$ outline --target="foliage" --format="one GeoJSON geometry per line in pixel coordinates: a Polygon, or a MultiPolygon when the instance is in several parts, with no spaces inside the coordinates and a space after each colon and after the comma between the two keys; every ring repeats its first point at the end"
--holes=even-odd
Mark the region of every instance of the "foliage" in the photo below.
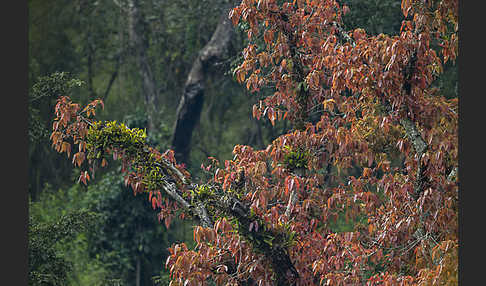
{"type": "MultiPolygon", "coordinates": [[[[93,176],[95,163],[103,160],[104,154],[112,154],[115,160],[121,160],[126,185],[130,185],[135,193],[148,192],[150,201],[168,227],[175,214],[198,219],[200,225],[194,228],[195,249],[191,249],[184,243],[172,245],[166,264],[171,276],[171,285],[195,285],[213,282],[219,285],[261,284],[266,285],[393,285],[425,285],[436,282],[453,283],[457,281],[458,209],[457,149],[457,98],[442,95],[435,82],[443,70],[443,65],[457,57],[458,24],[457,20],[458,0],[428,1],[403,0],[400,7],[404,18],[396,35],[367,33],[363,28],[344,29],[342,18],[350,9],[334,1],[309,1],[243,0],[229,15],[234,25],[245,21],[248,44],[243,51],[243,62],[234,69],[234,77],[252,93],[271,86],[274,92],[265,95],[251,110],[256,119],[268,118],[273,127],[279,120],[292,123],[292,130],[276,138],[265,149],[257,150],[249,146],[236,145],[233,150],[234,158],[221,164],[214,158],[209,166],[201,166],[213,175],[202,184],[194,183],[184,166],[176,164],[171,150],[162,154],[146,144],[143,131],[112,122],[96,121],[90,116],[102,101],[94,101],[82,109],[65,96],[58,100],[51,138],[57,151],[70,154],[72,145],[77,143],[79,152],[74,153],[73,163],[81,167],[87,165],[93,176]],[[332,222],[343,216],[352,224],[339,230],[332,222]]],[[[80,179],[85,185],[90,178],[88,170],[83,170],[80,179]]]]}
{"type": "Polygon", "coordinates": [[[41,101],[46,99],[44,98],[56,98],[60,96],[69,96],[75,88],[79,87],[83,84],[80,80],[72,78],[66,72],[57,72],[48,76],[40,77],[37,82],[33,85],[29,94],[29,127],[28,131],[30,143],[35,143],[44,140],[48,138],[49,130],[40,115],[40,110],[34,106],[39,105],[41,101]]]}
{"type": "Polygon", "coordinates": [[[56,72],[46,76],[39,77],[29,90],[28,115],[29,156],[31,167],[29,170],[29,175],[31,179],[29,187],[29,193],[32,199],[35,201],[39,192],[38,188],[41,188],[45,181],[58,185],[64,180],[58,177],[68,176],[72,169],[68,163],[59,159],[56,153],[52,154],[52,149],[48,148],[47,143],[49,139],[49,131],[52,120],[52,113],[45,112],[46,109],[51,110],[58,96],[73,96],[84,83],[70,74],[65,72],[56,72]]]}
{"type": "Polygon", "coordinates": [[[289,151],[284,157],[283,161],[284,165],[287,170],[291,171],[295,169],[305,169],[307,166],[309,158],[309,153],[304,150],[300,150],[300,147],[296,150],[291,150],[291,148],[287,146],[283,147],[289,150],[289,151]]]}
{"type": "MultiPolygon", "coordinates": [[[[55,243],[54,251],[59,258],[64,260],[69,267],[66,272],[67,276],[64,285],[114,285],[112,277],[116,277],[107,268],[98,258],[89,256],[89,251],[90,247],[87,237],[90,233],[97,233],[97,231],[102,225],[101,215],[86,208],[85,200],[87,194],[85,188],[77,184],[68,189],[53,190],[51,185],[47,184],[42,192],[38,201],[32,202],[29,206],[29,215],[36,224],[51,225],[55,224],[59,221],[61,217],[81,213],[88,213],[93,214],[94,220],[89,226],[77,230],[73,236],[63,238],[59,241],[55,243]]],[[[47,251],[42,249],[36,255],[41,255],[47,251]]]]}
{"type": "MultiPolygon", "coordinates": [[[[40,257],[45,257],[51,250],[55,251],[56,257],[66,265],[64,285],[128,285],[135,284],[137,259],[140,259],[141,285],[151,285],[151,279],[155,276],[160,276],[159,281],[164,286],[167,282],[168,272],[163,269],[163,261],[168,254],[167,248],[174,242],[188,241],[191,236],[189,222],[180,222],[176,219],[177,223],[172,227],[170,232],[166,231],[161,227],[156,214],[149,208],[149,204],[144,196],[133,197],[132,193],[123,186],[123,179],[116,175],[119,169],[115,168],[86,188],[82,185],[75,185],[68,189],[55,191],[48,185],[42,193],[38,202],[32,203],[29,207],[30,217],[39,225],[51,225],[56,224],[60,217],[83,213],[93,214],[94,220],[89,226],[78,229],[72,236],[63,237],[48,250],[42,248],[34,254],[40,257]]],[[[44,267],[46,276],[55,274],[53,267],[44,267]]],[[[37,228],[31,225],[30,230],[37,228]]]]}
{"type": "MultiPolygon", "coordinates": [[[[96,114],[100,118],[123,122],[129,127],[145,128],[143,97],[139,90],[140,81],[127,34],[127,18],[123,8],[116,5],[127,1],[46,1],[30,0],[29,5],[29,81],[34,85],[57,71],[70,71],[56,78],[66,80],[45,82],[46,91],[54,91],[33,102],[29,115],[35,119],[29,121],[32,125],[32,139],[41,140],[29,146],[29,190],[32,200],[36,202],[35,213],[36,219],[54,217],[61,212],[65,213],[85,197],[85,186],[72,186],[72,165],[46,144],[53,117],[52,110],[59,96],[68,95],[76,102],[83,103],[102,96],[107,109],[96,114]],[[82,79],[82,88],[64,89],[65,93],[54,92],[57,84],[65,84],[73,79],[82,79]],[[117,71],[112,87],[108,90],[108,84],[117,71]],[[61,189],[62,193],[54,195],[52,189],[61,189]],[[53,199],[58,195],[70,200],[53,199]]],[[[221,3],[226,1],[215,0],[207,1],[179,0],[175,1],[140,1],[149,29],[148,36],[150,44],[148,55],[153,65],[161,100],[167,106],[161,106],[159,114],[162,124],[158,133],[146,134],[150,146],[163,151],[169,147],[170,126],[185,78],[199,49],[210,39],[221,13],[221,3]]],[[[212,120],[203,120],[199,126],[193,162],[206,157],[200,150],[204,149],[219,157],[231,157],[232,145],[247,134],[242,136],[241,121],[248,119],[247,107],[252,98],[237,96],[242,90],[228,78],[211,78],[208,82],[205,114],[212,120]],[[220,130],[221,137],[208,136],[206,130],[220,130]],[[233,105],[240,106],[240,112],[225,112],[233,105]]],[[[134,267],[126,257],[117,261],[118,253],[110,258],[106,253],[100,253],[99,259],[87,255],[92,238],[99,234],[98,229],[91,229],[76,236],[73,242],[61,245],[63,256],[73,263],[73,269],[71,283],[79,285],[92,285],[110,277],[118,277],[107,267],[120,262],[125,267],[134,267]],[[105,258],[103,265],[100,258],[105,258]]],[[[184,241],[190,222],[179,223],[178,218],[174,217],[177,222],[165,235],[159,251],[163,252],[170,243],[184,241]]],[[[105,179],[106,171],[101,169],[99,164],[95,167],[97,179],[105,179]]],[[[118,198],[126,198],[119,193],[125,191],[114,185],[108,193],[113,195],[118,191],[118,198]]],[[[116,250],[125,253],[130,242],[117,242],[121,247],[116,250]]],[[[142,267],[157,267],[160,261],[151,260],[142,267]]],[[[216,63],[216,70],[224,70],[226,62],[216,63]]],[[[75,153],[74,146],[70,140],[71,156],[75,153]]],[[[116,164],[110,164],[109,169],[116,170],[116,164]]],[[[90,192],[96,192],[96,187],[89,186],[90,192]]],[[[127,209],[131,206],[132,200],[127,200],[127,209]]],[[[104,211],[110,209],[106,201],[104,211]]],[[[233,48],[238,48],[240,43],[236,42],[233,48]]],[[[137,200],[143,200],[142,196],[137,196],[137,200]]],[[[119,202],[112,198],[111,203],[119,202]]]]}
{"type": "Polygon", "coordinates": [[[64,240],[73,240],[77,234],[95,225],[96,217],[95,213],[84,211],[78,212],[74,212],[61,216],[57,221],[49,223],[39,223],[33,216],[29,216],[28,236],[29,240],[28,245],[29,255],[28,259],[29,265],[29,285],[68,285],[68,275],[72,268],[72,264],[63,257],[56,248],[57,244],[64,240]]]}
{"type": "Polygon", "coordinates": [[[168,254],[166,248],[176,241],[184,241],[186,225],[180,222],[168,233],[159,223],[157,216],[151,209],[145,197],[140,195],[135,197],[123,184],[123,179],[118,176],[116,170],[104,175],[102,179],[95,184],[90,185],[83,201],[87,208],[100,215],[100,226],[95,231],[91,231],[86,234],[89,247],[89,255],[93,258],[97,257],[110,272],[111,277],[119,279],[122,285],[128,285],[135,284],[138,259],[140,261],[141,283],[148,286],[152,276],[163,273],[163,260],[168,254]]]}

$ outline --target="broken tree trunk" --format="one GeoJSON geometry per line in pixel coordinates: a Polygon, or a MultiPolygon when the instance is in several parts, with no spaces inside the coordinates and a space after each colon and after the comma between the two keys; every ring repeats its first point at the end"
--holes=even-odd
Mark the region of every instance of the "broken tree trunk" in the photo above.
{"type": "Polygon", "coordinates": [[[177,109],[176,120],[174,125],[171,144],[178,162],[188,163],[192,134],[195,127],[199,120],[204,101],[205,83],[208,73],[208,68],[217,61],[221,60],[224,56],[227,50],[234,32],[231,21],[228,18],[228,13],[235,3],[229,3],[224,9],[220,20],[210,40],[199,53],[193,64],[186,81],[180,101],[177,109]]]}

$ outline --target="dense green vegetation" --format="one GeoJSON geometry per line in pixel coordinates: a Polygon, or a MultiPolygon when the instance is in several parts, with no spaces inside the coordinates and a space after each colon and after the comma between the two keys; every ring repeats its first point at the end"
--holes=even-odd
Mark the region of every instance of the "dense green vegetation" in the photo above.
{"type": "MultiPolygon", "coordinates": [[[[99,119],[117,120],[132,128],[146,129],[148,125],[147,106],[142,88],[143,79],[136,63],[137,55],[129,34],[129,22],[127,18],[127,1],[106,1],[84,0],[75,1],[29,0],[29,271],[29,282],[36,285],[167,285],[167,272],[164,266],[168,248],[174,243],[184,241],[192,247],[192,224],[178,220],[168,229],[160,222],[144,194],[133,195],[132,190],[125,186],[119,173],[120,165],[114,164],[100,171],[87,187],[77,183],[77,171],[70,161],[54,151],[49,140],[56,98],[67,94],[77,102],[85,103],[96,98],[102,98],[106,107],[99,111],[99,119]]],[[[184,0],[166,1],[149,0],[136,2],[142,12],[148,46],[146,55],[152,68],[159,96],[156,108],[158,126],[147,134],[148,143],[162,152],[171,147],[170,141],[177,108],[187,76],[198,53],[211,38],[227,0],[184,0]]],[[[251,107],[259,98],[249,95],[245,88],[235,82],[231,71],[241,60],[241,51],[247,39],[243,26],[238,28],[233,38],[225,60],[215,63],[207,82],[204,104],[197,128],[194,132],[188,168],[196,181],[205,175],[199,166],[211,156],[222,160],[231,159],[234,145],[243,144],[262,149],[275,138],[291,127],[279,121],[274,127],[268,120],[257,121],[251,117],[251,107]]],[[[347,29],[362,27],[375,34],[383,33],[396,34],[400,28],[400,1],[345,0],[350,9],[344,20],[347,29]]],[[[449,63],[444,74],[437,82],[437,86],[450,93],[448,97],[456,97],[457,66],[449,63]]],[[[286,160],[293,169],[306,165],[307,155],[296,150],[286,160]]],[[[337,231],[348,229],[353,222],[348,222],[343,216],[334,224],[337,231]]]]}
{"type": "Polygon", "coordinates": [[[136,280],[137,271],[142,285],[150,285],[154,276],[167,275],[163,265],[167,252],[166,248],[173,243],[187,240],[192,236],[187,222],[176,223],[168,230],[158,220],[157,215],[152,209],[145,196],[139,195],[134,197],[133,192],[123,184],[123,180],[115,170],[106,174],[95,184],[85,187],[76,184],[68,189],[53,190],[51,186],[47,185],[38,202],[31,204],[30,211],[31,224],[28,241],[33,244],[32,257],[44,252],[49,254],[46,260],[32,260],[31,267],[40,268],[35,271],[41,274],[51,273],[56,269],[56,282],[52,285],[62,285],[66,282],[70,285],[94,285],[118,281],[124,285],[136,280]]]}

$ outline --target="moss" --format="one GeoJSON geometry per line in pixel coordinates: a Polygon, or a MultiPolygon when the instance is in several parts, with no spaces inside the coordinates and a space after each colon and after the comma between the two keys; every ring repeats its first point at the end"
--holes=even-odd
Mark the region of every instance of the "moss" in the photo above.
{"type": "Polygon", "coordinates": [[[194,190],[190,191],[192,192],[193,199],[195,199],[199,201],[204,201],[212,199],[214,196],[214,190],[209,185],[205,184],[197,186],[194,190]]]}
{"type": "Polygon", "coordinates": [[[161,162],[146,144],[147,133],[143,129],[133,128],[129,128],[124,124],[113,121],[107,122],[97,122],[92,125],[88,131],[87,137],[87,147],[88,151],[87,158],[90,160],[101,160],[108,157],[107,150],[121,150],[124,157],[128,159],[131,168],[138,173],[143,175],[141,182],[145,187],[146,191],[155,190],[160,190],[167,179],[169,170],[165,170],[161,162]]]}
{"type": "Polygon", "coordinates": [[[108,148],[114,148],[123,149],[126,155],[131,156],[137,155],[145,144],[145,140],[147,136],[145,130],[134,128],[130,129],[122,123],[118,123],[115,121],[111,121],[107,122],[95,122],[88,131],[87,137],[87,147],[89,151],[87,157],[89,159],[99,159],[104,155],[104,151],[108,148]]]}

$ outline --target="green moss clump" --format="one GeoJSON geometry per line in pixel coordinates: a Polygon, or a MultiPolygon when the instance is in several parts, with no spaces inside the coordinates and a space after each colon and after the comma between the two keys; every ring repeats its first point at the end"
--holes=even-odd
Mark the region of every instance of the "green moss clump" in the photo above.
{"type": "Polygon", "coordinates": [[[211,187],[205,184],[201,185],[200,185],[193,191],[193,195],[198,198],[198,200],[204,201],[213,197],[214,193],[214,192],[211,188],[211,187]]]}
{"type": "Polygon", "coordinates": [[[87,147],[88,151],[87,158],[91,160],[101,160],[101,158],[106,157],[105,153],[107,149],[115,149],[122,150],[124,156],[130,161],[131,167],[138,173],[144,174],[141,181],[147,191],[154,190],[160,190],[163,186],[164,181],[168,178],[167,174],[153,152],[150,152],[149,148],[146,144],[147,135],[144,129],[132,128],[128,128],[125,124],[114,121],[109,122],[95,122],[88,131],[87,137],[87,147]]]}
{"type": "Polygon", "coordinates": [[[146,137],[147,137],[145,130],[134,128],[130,129],[122,123],[118,123],[115,121],[111,121],[107,122],[95,122],[89,129],[86,137],[88,150],[87,159],[99,159],[104,155],[104,151],[108,148],[116,148],[123,149],[126,155],[130,156],[134,156],[138,155],[145,144],[146,137]]]}

